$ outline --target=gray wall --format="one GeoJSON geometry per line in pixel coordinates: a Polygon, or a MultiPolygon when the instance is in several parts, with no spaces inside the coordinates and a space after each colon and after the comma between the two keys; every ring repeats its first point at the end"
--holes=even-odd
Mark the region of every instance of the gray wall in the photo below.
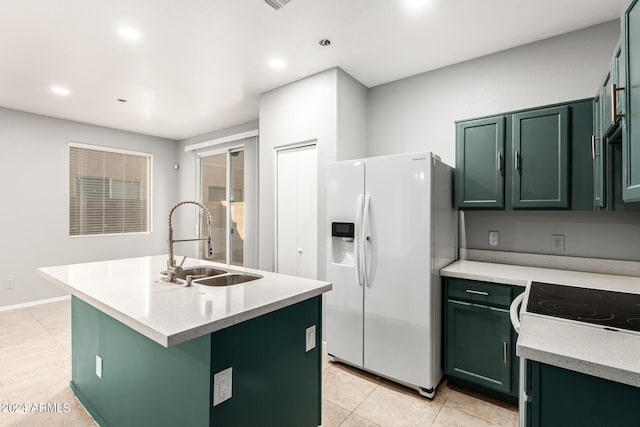
{"type": "MultiPolygon", "coordinates": [[[[618,20],[508,50],[372,88],[369,92],[368,139],[369,156],[418,151],[432,151],[440,155],[447,164],[455,165],[455,121],[565,101],[593,97],[610,65],[610,60],[619,37],[618,20]]],[[[565,234],[565,255],[631,260],[640,260],[640,252],[637,248],[640,237],[640,212],[534,212],[466,211],[462,217],[461,248],[551,254],[551,234],[565,234]],[[488,245],[488,231],[500,231],[500,245],[494,248],[488,245]]]]}
{"type": "Polygon", "coordinates": [[[0,108],[0,147],[2,154],[2,209],[0,213],[0,307],[62,296],[63,292],[37,275],[36,267],[160,254],[166,253],[165,242],[167,237],[166,216],[177,195],[177,177],[171,167],[175,161],[176,145],[174,141],[63,120],[12,110],[0,108]],[[152,234],[121,236],[80,237],[72,238],[68,237],[69,191],[69,145],[70,141],[144,152],[153,154],[153,177],[152,234]],[[16,289],[8,290],[4,287],[9,277],[16,280],[16,289]]]}
{"type": "Polygon", "coordinates": [[[420,151],[432,151],[440,155],[445,163],[455,165],[455,121],[514,110],[594,96],[609,67],[614,48],[619,37],[619,21],[607,23],[483,57],[372,88],[369,93],[368,136],[368,152],[370,156],[420,151]]]}
{"type": "Polygon", "coordinates": [[[316,141],[318,166],[318,270],[320,279],[325,277],[326,249],[326,167],[322,166],[336,159],[337,118],[336,107],[337,69],[332,69],[262,94],[260,98],[259,115],[260,146],[259,151],[260,164],[259,179],[260,184],[259,205],[259,269],[274,271],[275,261],[274,253],[275,231],[275,199],[276,195],[275,170],[276,148],[308,141],[316,141]]]}
{"type": "Polygon", "coordinates": [[[464,211],[465,222],[464,247],[476,249],[573,256],[582,257],[640,261],[640,212],[609,212],[605,211],[593,212],[531,212],[464,211]],[[552,252],[551,247],[551,234],[565,235],[565,250],[561,252],[552,252]],[[488,231],[499,231],[499,246],[491,247],[488,243],[488,231]]]}
{"type": "Polygon", "coordinates": [[[338,68],[337,91],[337,125],[336,160],[340,161],[361,158],[367,154],[367,121],[368,99],[368,90],[364,85],[342,70],[338,68]]]}

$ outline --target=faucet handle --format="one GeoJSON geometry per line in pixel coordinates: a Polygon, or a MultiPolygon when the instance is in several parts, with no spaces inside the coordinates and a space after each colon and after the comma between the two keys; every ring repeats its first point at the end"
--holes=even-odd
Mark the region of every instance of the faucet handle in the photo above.
{"type": "Polygon", "coordinates": [[[184,256],[179,266],[180,267],[182,267],[187,258],[187,256],[184,256]]]}

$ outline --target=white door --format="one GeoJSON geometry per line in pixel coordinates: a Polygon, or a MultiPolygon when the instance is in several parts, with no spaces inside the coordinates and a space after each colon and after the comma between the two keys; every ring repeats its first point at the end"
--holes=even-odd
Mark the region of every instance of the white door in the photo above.
{"type": "Polygon", "coordinates": [[[276,272],[310,278],[317,279],[317,157],[315,144],[301,147],[277,150],[277,182],[276,225],[277,229],[276,242],[276,272]]]}

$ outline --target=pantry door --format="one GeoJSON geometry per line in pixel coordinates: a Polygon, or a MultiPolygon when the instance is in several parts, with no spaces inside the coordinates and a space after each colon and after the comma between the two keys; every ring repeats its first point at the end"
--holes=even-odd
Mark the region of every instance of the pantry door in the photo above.
{"type": "Polygon", "coordinates": [[[317,237],[317,152],[315,144],[276,150],[276,163],[276,272],[303,277],[317,279],[318,242],[317,237]]]}

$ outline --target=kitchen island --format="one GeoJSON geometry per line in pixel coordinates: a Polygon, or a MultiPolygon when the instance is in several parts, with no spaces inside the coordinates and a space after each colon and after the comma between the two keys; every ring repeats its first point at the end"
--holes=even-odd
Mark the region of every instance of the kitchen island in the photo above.
{"type": "MultiPolygon", "coordinates": [[[[312,426],[321,424],[321,294],[332,289],[330,283],[262,271],[233,267],[237,271],[262,275],[260,279],[231,286],[215,287],[163,282],[161,272],[166,266],[166,255],[41,268],[39,273],[72,294],[72,370],[71,387],[78,398],[101,426],[177,426],[275,425],[312,426]]],[[[228,266],[188,258],[184,266],[209,265],[228,270],[228,266]]]]}

